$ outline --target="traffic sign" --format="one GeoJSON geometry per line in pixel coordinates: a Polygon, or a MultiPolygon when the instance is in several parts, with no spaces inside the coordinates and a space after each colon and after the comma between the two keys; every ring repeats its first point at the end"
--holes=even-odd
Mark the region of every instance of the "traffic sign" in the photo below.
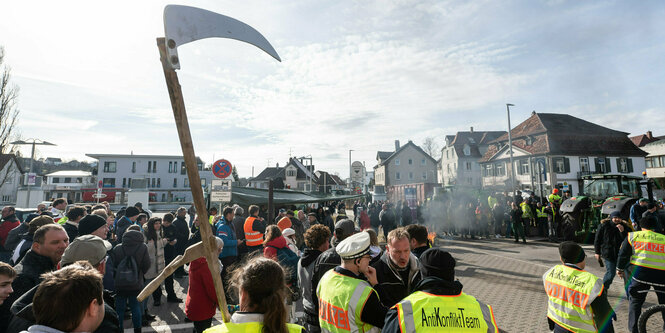
{"type": "Polygon", "coordinates": [[[232,172],[232,167],[231,163],[227,160],[223,159],[221,159],[214,162],[212,168],[213,173],[216,177],[221,178],[223,179],[228,177],[232,172]]]}
{"type": "Polygon", "coordinates": [[[96,193],[91,196],[96,199],[98,199],[99,197],[99,199],[107,197],[107,194],[101,193],[96,193]]]}
{"type": "Polygon", "coordinates": [[[211,183],[210,202],[231,202],[232,185],[232,181],[229,179],[213,179],[211,183]]]}

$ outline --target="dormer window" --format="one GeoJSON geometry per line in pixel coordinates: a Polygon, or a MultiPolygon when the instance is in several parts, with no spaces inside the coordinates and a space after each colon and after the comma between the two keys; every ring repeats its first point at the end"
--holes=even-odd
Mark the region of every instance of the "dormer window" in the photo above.
{"type": "Polygon", "coordinates": [[[470,146],[467,144],[465,144],[463,148],[463,152],[465,156],[469,156],[471,154],[470,150],[470,146]]]}
{"type": "Polygon", "coordinates": [[[530,136],[526,136],[525,140],[525,144],[528,146],[532,145],[533,144],[533,140],[530,136]]]}

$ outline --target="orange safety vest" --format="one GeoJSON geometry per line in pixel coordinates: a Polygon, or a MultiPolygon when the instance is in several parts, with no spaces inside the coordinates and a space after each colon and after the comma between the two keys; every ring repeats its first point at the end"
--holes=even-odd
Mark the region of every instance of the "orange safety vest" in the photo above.
{"type": "Polygon", "coordinates": [[[246,241],[246,246],[258,246],[262,245],[263,241],[263,234],[258,231],[252,229],[253,223],[256,219],[256,217],[250,216],[245,220],[244,225],[244,230],[246,241]]]}

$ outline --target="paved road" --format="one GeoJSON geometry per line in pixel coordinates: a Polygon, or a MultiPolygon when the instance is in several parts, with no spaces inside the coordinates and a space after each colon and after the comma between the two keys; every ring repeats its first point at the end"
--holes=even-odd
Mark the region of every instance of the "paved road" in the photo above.
{"type": "MultiPolygon", "coordinates": [[[[528,244],[515,243],[511,240],[503,239],[479,240],[457,239],[437,239],[436,244],[452,253],[457,261],[456,277],[464,284],[464,291],[493,306],[497,323],[503,332],[547,332],[546,309],[546,299],[542,282],[542,276],[547,269],[558,263],[558,252],[556,244],[530,239],[528,244]]],[[[151,312],[159,316],[151,328],[145,327],[144,332],[156,331],[165,332],[172,331],[191,332],[193,327],[191,323],[184,323],[184,304],[173,304],[164,302],[159,308],[153,307],[151,298],[148,304],[151,312]]],[[[619,317],[615,323],[615,332],[627,332],[627,320],[628,304],[621,292],[619,285],[622,281],[617,278],[610,289],[609,299],[619,317]]],[[[186,298],[187,278],[176,279],[176,291],[179,291],[179,297],[186,298]]],[[[589,260],[587,270],[599,276],[604,275],[604,268],[600,268],[596,260],[589,260]]],[[[655,295],[649,294],[645,307],[656,303],[655,295]]],[[[588,258],[594,259],[591,245],[584,245],[588,258]]],[[[126,321],[125,327],[131,327],[131,323],[126,321]]],[[[219,313],[216,318],[218,323],[221,319],[219,313]]],[[[652,332],[661,332],[658,328],[652,332]]]]}
{"type": "MultiPolygon", "coordinates": [[[[464,291],[493,306],[498,326],[505,332],[548,332],[546,316],[547,306],[542,280],[542,276],[547,269],[558,263],[558,249],[556,244],[546,242],[529,240],[528,244],[516,243],[512,240],[457,240],[437,240],[437,245],[446,249],[458,260],[457,277],[464,286],[464,291]]],[[[627,332],[628,304],[619,285],[623,281],[617,278],[609,290],[609,300],[617,313],[617,320],[614,324],[616,332],[627,332]]],[[[599,276],[604,274],[605,269],[600,267],[593,257],[593,249],[591,245],[584,245],[588,257],[587,270],[599,276]]],[[[655,295],[650,294],[644,307],[657,303],[655,295]]],[[[652,332],[661,332],[660,328],[652,332]]]]}

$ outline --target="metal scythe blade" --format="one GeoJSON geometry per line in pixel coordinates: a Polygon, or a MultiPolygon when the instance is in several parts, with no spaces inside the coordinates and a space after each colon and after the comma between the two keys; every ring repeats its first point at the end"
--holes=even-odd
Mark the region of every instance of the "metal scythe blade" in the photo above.
{"type": "Polygon", "coordinates": [[[170,64],[173,69],[180,69],[180,64],[177,51],[177,47],[190,42],[202,39],[214,37],[233,39],[251,44],[259,48],[267,53],[277,60],[281,62],[281,59],[275,50],[262,34],[250,26],[233,18],[206,10],[194,7],[179,5],[166,5],[164,12],[164,19],[165,31],[168,59],[170,64]]]}

